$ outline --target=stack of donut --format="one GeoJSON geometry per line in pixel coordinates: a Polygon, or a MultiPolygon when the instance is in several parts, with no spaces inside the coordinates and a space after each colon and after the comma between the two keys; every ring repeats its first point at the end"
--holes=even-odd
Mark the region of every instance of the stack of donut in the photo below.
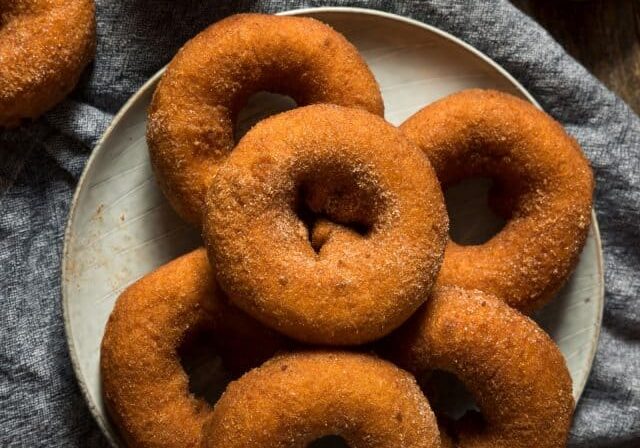
{"type": "Polygon", "coordinates": [[[179,215],[201,230],[205,245],[137,281],[120,296],[107,325],[100,355],[105,404],[124,441],[131,447],[277,448],[322,446],[339,439],[342,446],[388,448],[482,447],[487,448],[564,447],[574,406],[571,379],[559,348],[527,315],[552,299],[575,267],[590,225],[593,183],[591,170],[577,143],[552,118],[520,99],[495,91],[471,90],[454,94],[422,109],[398,128],[384,121],[382,98],[376,81],[356,49],[341,35],[314,19],[248,14],[230,17],[209,27],[186,44],[169,65],[156,90],[149,113],[147,137],[152,164],[160,187],[179,215]],[[473,175],[493,178],[490,206],[507,220],[505,227],[483,245],[463,246],[450,241],[442,189],[473,175]],[[234,377],[215,404],[194,393],[180,355],[199,333],[208,335],[204,348],[218,354],[234,377]],[[250,96],[261,90],[292,96],[298,108],[259,121],[238,143],[234,139],[235,120],[250,96]],[[447,397],[430,375],[439,370],[454,375],[474,398],[477,409],[455,419],[429,404],[447,397]]]}

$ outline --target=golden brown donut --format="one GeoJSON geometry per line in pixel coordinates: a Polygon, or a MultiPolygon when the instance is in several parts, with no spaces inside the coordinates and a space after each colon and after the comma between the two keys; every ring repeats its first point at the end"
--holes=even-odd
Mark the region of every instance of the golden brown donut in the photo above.
{"type": "Polygon", "coordinates": [[[340,352],[300,352],[276,357],[231,383],[215,407],[213,414],[204,426],[203,448],[306,448],[317,439],[332,435],[342,437],[351,448],[436,448],[440,446],[436,421],[427,401],[412,376],[389,363],[369,355],[340,352]]]}
{"type": "Polygon", "coordinates": [[[444,187],[466,178],[477,176],[491,177],[495,182],[491,205],[508,219],[506,226],[485,244],[461,246],[449,240],[437,284],[459,286],[469,289],[480,289],[503,299],[510,305],[524,312],[530,312],[542,306],[556,294],[576,265],[589,230],[594,182],[592,171],[577,142],[553,119],[529,103],[507,94],[488,90],[468,90],[447,97],[426,107],[407,120],[401,127],[402,131],[422,149],[429,159],[444,187]]]}
{"type": "Polygon", "coordinates": [[[178,350],[186,339],[202,331],[211,336],[212,350],[217,348],[229,369],[236,371],[258,366],[285,345],[285,340],[226,303],[224,296],[217,286],[204,249],[199,249],[166,264],[129,287],[119,298],[107,324],[101,350],[101,371],[104,400],[109,413],[129,447],[161,448],[199,447],[202,425],[213,409],[206,402],[190,393],[188,376],[181,365],[178,350]]]}
{"type": "Polygon", "coordinates": [[[267,325],[303,342],[338,345],[363,343],[386,335],[409,317],[427,297],[437,274],[447,236],[448,223],[441,190],[426,158],[395,128],[377,116],[361,110],[329,105],[313,105],[292,110],[264,120],[247,133],[221,167],[207,196],[203,233],[211,260],[218,267],[217,278],[233,303],[267,325]],[[326,220],[333,222],[338,231],[321,231],[315,227],[327,227],[326,220]]]}
{"type": "Polygon", "coordinates": [[[382,116],[383,104],[378,85],[369,69],[355,48],[340,34],[318,21],[310,18],[276,16],[257,14],[241,14],[232,16],[209,27],[186,44],[170,63],[155,92],[149,114],[147,137],[153,167],[160,186],[171,204],[182,218],[195,225],[200,225],[205,193],[219,166],[234,148],[234,129],[236,116],[251,95],[259,91],[267,91],[289,95],[300,105],[327,103],[360,108],[382,116]]]}
{"type": "Polygon", "coordinates": [[[436,369],[452,373],[462,382],[473,396],[482,414],[481,420],[476,413],[466,415],[454,425],[453,437],[455,445],[460,448],[556,448],[565,446],[573,411],[572,382],[563,357],[554,342],[531,320],[495,297],[479,291],[471,291],[453,287],[436,287],[433,295],[421,309],[383,344],[385,354],[400,366],[419,376],[436,369]]]}
{"type": "Polygon", "coordinates": [[[75,86],[83,70],[92,58],[95,50],[95,8],[93,0],[0,0],[0,127],[15,127],[24,119],[36,118],[62,100],[75,86]]]}

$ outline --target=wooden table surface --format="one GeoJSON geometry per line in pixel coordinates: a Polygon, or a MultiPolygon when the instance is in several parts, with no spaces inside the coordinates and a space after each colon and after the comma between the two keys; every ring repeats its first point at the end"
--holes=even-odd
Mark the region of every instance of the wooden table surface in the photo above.
{"type": "Polygon", "coordinates": [[[544,26],[556,40],[562,44],[569,53],[612,90],[625,100],[636,112],[640,114],[640,0],[587,0],[581,1],[559,0],[511,0],[514,4],[544,26]]]}

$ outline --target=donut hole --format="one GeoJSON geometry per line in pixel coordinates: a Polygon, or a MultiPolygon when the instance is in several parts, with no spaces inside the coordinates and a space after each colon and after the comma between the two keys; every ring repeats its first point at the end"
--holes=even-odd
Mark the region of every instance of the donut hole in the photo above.
{"type": "Polygon", "coordinates": [[[455,421],[459,420],[469,413],[475,414],[480,411],[473,397],[466,387],[455,375],[443,370],[433,370],[426,373],[419,378],[419,385],[427,397],[434,412],[439,417],[455,421]]]}
{"type": "Polygon", "coordinates": [[[459,245],[467,246],[484,244],[501,231],[506,224],[509,212],[503,201],[492,200],[496,193],[502,197],[499,185],[493,179],[485,177],[470,177],[446,186],[444,191],[445,201],[449,217],[450,227],[449,233],[452,240],[459,245]]]}
{"type": "Polygon", "coordinates": [[[203,400],[212,405],[216,403],[228,385],[235,377],[226,366],[220,352],[216,348],[214,335],[209,331],[202,329],[197,329],[187,334],[178,349],[178,354],[181,364],[189,379],[189,390],[194,396],[203,400]]]}
{"type": "Polygon", "coordinates": [[[250,96],[244,106],[239,111],[236,115],[234,130],[234,138],[236,145],[244,135],[258,122],[272,115],[296,108],[297,104],[295,100],[289,96],[265,91],[260,91],[250,96]]]}
{"type": "Polygon", "coordinates": [[[307,177],[298,184],[294,210],[298,218],[306,229],[308,240],[315,253],[320,253],[321,249],[332,237],[335,233],[346,232],[363,238],[369,235],[374,225],[373,207],[366,205],[374,203],[373,193],[359,187],[354,176],[347,176],[336,173],[336,170],[327,170],[326,178],[319,174],[307,177]]]}
{"type": "Polygon", "coordinates": [[[317,213],[312,210],[304,200],[298,200],[295,210],[296,214],[306,229],[308,241],[314,251],[318,254],[334,233],[346,230],[354,233],[362,237],[366,236],[370,232],[371,228],[369,225],[358,222],[337,222],[333,220],[324,213],[317,213]]]}
{"type": "Polygon", "coordinates": [[[343,437],[335,435],[329,435],[317,439],[308,445],[308,448],[349,448],[349,445],[343,437]]]}

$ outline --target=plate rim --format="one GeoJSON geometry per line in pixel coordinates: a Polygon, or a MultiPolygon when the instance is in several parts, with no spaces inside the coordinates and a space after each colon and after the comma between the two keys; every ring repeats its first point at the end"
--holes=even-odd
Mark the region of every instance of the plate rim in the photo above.
{"type": "MultiPolygon", "coordinates": [[[[160,78],[166,69],[166,65],[156,72],[135,91],[114,116],[110,123],[96,143],[87,160],[77,184],[70,205],[64,232],[61,268],[61,297],[65,339],[74,375],[85,403],[104,436],[113,447],[119,446],[118,442],[108,429],[109,425],[91,398],[86,382],[82,376],[79,357],[74,343],[73,332],[70,322],[69,298],[68,259],[72,237],[72,227],[75,220],[79,197],[87,182],[88,175],[105,143],[124,116],[132,107],[160,78]]],[[[356,7],[330,6],[306,7],[282,11],[275,14],[284,16],[326,13],[362,14],[400,22],[421,28],[434,34],[464,49],[488,64],[505,78],[529,101],[540,110],[544,110],[532,95],[518,80],[499,64],[481,51],[457,37],[436,27],[412,18],[375,9],[356,7]]],[[[596,263],[598,275],[598,306],[595,332],[592,338],[592,345],[588,357],[588,369],[583,379],[576,389],[575,406],[580,401],[592,369],[599,342],[605,302],[603,250],[595,206],[591,210],[592,217],[591,223],[596,245],[596,263]]]]}

